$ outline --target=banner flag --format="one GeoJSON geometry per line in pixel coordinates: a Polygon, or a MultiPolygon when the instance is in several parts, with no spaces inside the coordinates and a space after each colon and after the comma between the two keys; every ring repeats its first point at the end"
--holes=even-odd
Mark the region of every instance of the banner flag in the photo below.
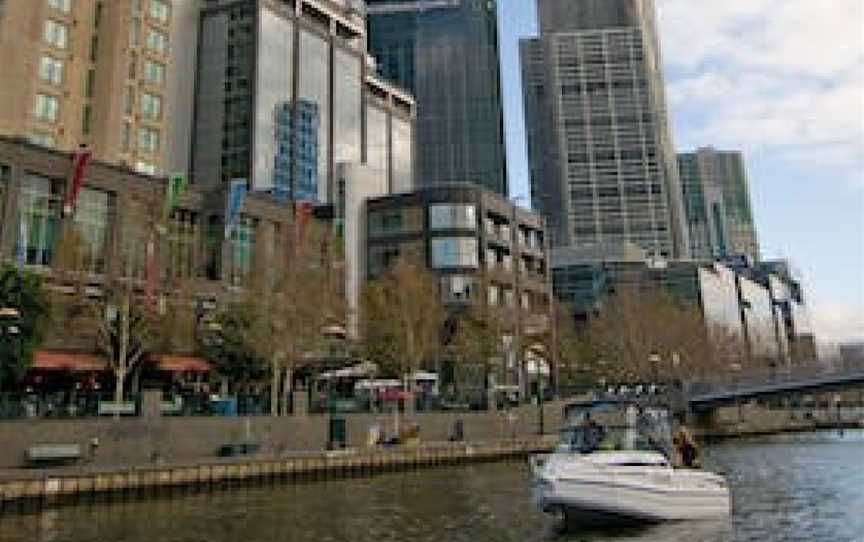
{"type": "Polygon", "coordinates": [[[19,268],[23,268],[26,263],[27,257],[27,248],[29,244],[29,236],[28,223],[24,216],[19,216],[19,238],[17,246],[17,252],[16,257],[19,268]]]}
{"type": "Polygon", "coordinates": [[[67,184],[67,188],[63,205],[63,216],[67,217],[73,214],[76,202],[84,181],[86,170],[92,158],[92,153],[86,146],[82,145],[80,149],[74,154],[72,172],[67,184]]]}
{"type": "Polygon", "coordinates": [[[169,177],[166,189],[166,193],[163,214],[163,223],[167,223],[179,204],[180,200],[187,189],[187,181],[185,176],[180,173],[175,173],[169,177]]]}
{"type": "Polygon", "coordinates": [[[239,221],[248,188],[246,179],[235,179],[231,181],[226,207],[225,216],[225,240],[230,239],[232,233],[234,228],[239,221]]]}

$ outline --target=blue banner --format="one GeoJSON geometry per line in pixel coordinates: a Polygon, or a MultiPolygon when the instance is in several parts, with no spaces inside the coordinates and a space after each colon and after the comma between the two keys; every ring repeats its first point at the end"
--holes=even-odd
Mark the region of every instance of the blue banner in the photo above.
{"type": "Polygon", "coordinates": [[[247,179],[235,179],[231,181],[226,207],[225,218],[225,239],[230,239],[232,233],[240,218],[244,203],[248,190],[247,179]]]}

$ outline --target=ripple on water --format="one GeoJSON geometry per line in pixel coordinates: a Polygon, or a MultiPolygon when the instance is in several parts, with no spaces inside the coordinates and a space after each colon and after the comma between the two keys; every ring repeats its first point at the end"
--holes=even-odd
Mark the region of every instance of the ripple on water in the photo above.
{"type": "Polygon", "coordinates": [[[507,463],[461,468],[451,468],[317,484],[262,488],[245,488],[213,493],[190,493],[170,499],[105,503],[0,518],[0,542],[362,542],[600,542],[613,540],[671,542],[759,542],[802,541],[859,542],[864,539],[864,431],[843,439],[821,436],[729,442],[707,449],[705,464],[727,474],[733,494],[733,519],[725,522],[678,523],[628,531],[563,532],[555,520],[531,509],[527,483],[528,471],[523,463],[507,463]]]}

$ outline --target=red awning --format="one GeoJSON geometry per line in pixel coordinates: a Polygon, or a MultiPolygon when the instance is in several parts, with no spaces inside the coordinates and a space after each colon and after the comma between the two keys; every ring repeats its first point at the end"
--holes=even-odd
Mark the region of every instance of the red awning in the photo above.
{"type": "Polygon", "coordinates": [[[158,369],[170,372],[194,372],[205,373],[210,372],[211,368],[210,364],[201,357],[173,355],[160,355],[152,358],[158,369]]]}
{"type": "Polygon", "coordinates": [[[32,369],[39,370],[62,370],[74,372],[95,372],[107,370],[107,364],[105,359],[93,354],[85,353],[42,350],[36,350],[33,359],[32,369]]]}

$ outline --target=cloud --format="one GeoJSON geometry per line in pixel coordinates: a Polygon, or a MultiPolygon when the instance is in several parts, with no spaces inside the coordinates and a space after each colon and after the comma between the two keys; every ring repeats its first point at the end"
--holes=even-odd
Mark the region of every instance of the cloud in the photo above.
{"type": "Polygon", "coordinates": [[[676,139],[681,147],[708,145],[743,149],[750,155],[776,157],[794,166],[832,171],[833,175],[864,189],[864,3],[860,0],[831,0],[829,10],[824,2],[809,0],[725,0],[721,2],[700,2],[696,9],[692,0],[659,0],[661,36],[667,71],[668,97],[676,122],[676,139]]]}
{"type": "Polygon", "coordinates": [[[821,342],[832,343],[856,342],[864,340],[864,302],[857,306],[835,303],[817,303],[810,308],[812,322],[817,339],[821,342]]]}

